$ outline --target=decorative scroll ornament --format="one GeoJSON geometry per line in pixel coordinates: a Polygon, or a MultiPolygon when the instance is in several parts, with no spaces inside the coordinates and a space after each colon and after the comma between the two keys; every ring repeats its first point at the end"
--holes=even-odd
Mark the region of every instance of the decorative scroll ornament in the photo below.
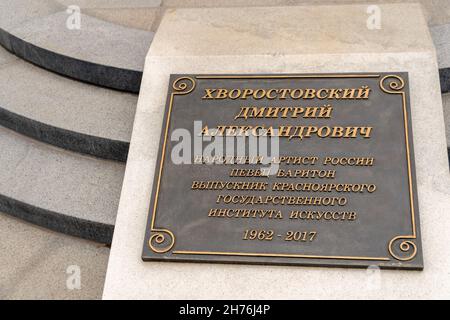
{"type": "MultiPolygon", "coordinates": [[[[153,218],[151,226],[151,235],[148,241],[148,245],[152,251],[160,254],[165,253],[169,251],[174,247],[175,243],[175,237],[173,233],[169,230],[165,229],[158,229],[154,228],[155,216],[156,215],[157,199],[153,211],[153,218]]],[[[172,95],[170,109],[172,108],[173,99],[174,95],[185,95],[190,93],[194,90],[196,86],[196,82],[193,78],[184,76],[177,79],[172,83],[173,90],[172,95]]],[[[159,193],[159,187],[161,176],[163,161],[161,164],[158,183],[157,189],[159,193]]],[[[167,139],[167,125],[166,127],[166,134],[164,142],[163,154],[162,158],[164,159],[165,149],[165,143],[167,139]]],[[[170,117],[170,113],[167,122],[169,124],[170,117]]]]}
{"type": "Polygon", "coordinates": [[[416,237],[414,236],[399,236],[392,239],[389,244],[389,251],[392,256],[396,259],[400,261],[410,261],[416,256],[417,252],[417,247],[414,241],[415,241],[416,237]]]}
{"type": "Polygon", "coordinates": [[[402,89],[404,88],[405,84],[404,80],[400,77],[396,75],[387,75],[380,80],[380,87],[384,92],[392,94],[397,94],[402,93],[402,89]]]}
{"type": "MultiPolygon", "coordinates": [[[[417,254],[417,246],[415,242],[416,238],[414,216],[412,216],[413,231],[411,235],[402,235],[395,237],[389,242],[388,249],[391,256],[400,261],[409,261],[415,258],[417,254]]],[[[405,82],[400,76],[394,75],[387,75],[381,79],[379,84],[381,89],[385,92],[391,94],[401,94],[405,97],[405,94],[403,90],[405,86],[405,82]]],[[[406,120],[406,110],[404,104],[403,109],[404,115],[406,120]]],[[[410,167],[409,162],[407,167],[410,167]]],[[[408,140],[408,135],[406,135],[406,136],[408,140]]],[[[409,156],[409,150],[408,152],[408,158],[409,156]]],[[[412,207],[414,205],[411,203],[412,207]]],[[[405,124],[406,127],[406,121],[405,124]]]]}
{"type": "Polygon", "coordinates": [[[175,239],[174,234],[170,231],[166,229],[153,229],[152,234],[148,242],[148,244],[151,249],[152,250],[157,253],[164,253],[170,251],[173,247],[175,243],[175,239]]]}
{"type": "Polygon", "coordinates": [[[196,85],[196,84],[195,80],[189,77],[180,77],[173,82],[172,87],[174,91],[173,94],[185,95],[190,93],[195,89],[196,85]]]}

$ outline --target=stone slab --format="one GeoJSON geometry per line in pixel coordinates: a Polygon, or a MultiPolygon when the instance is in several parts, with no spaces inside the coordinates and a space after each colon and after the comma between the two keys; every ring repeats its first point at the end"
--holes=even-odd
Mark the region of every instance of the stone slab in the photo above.
{"type": "MultiPolygon", "coordinates": [[[[307,6],[317,5],[356,4],[374,5],[390,3],[403,3],[405,4],[419,2],[422,6],[425,15],[430,25],[435,25],[444,24],[450,22],[450,3],[446,0],[361,0],[223,0],[219,1],[201,0],[163,0],[161,4],[165,7],[195,7],[199,8],[208,7],[234,7],[257,6],[298,6],[302,5],[307,6]]],[[[153,0],[147,0],[151,2],[153,0]]]]}
{"type": "Polygon", "coordinates": [[[75,220],[88,221],[94,224],[114,225],[124,170],[124,165],[118,162],[102,160],[62,150],[20,135],[8,129],[0,127],[0,185],[0,196],[6,197],[65,216],[71,221],[75,220]]]}
{"type": "Polygon", "coordinates": [[[0,48],[0,95],[0,107],[30,119],[59,128],[87,135],[121,141],[130,142],[132,126],[137,100],[135,95],[97,87],[66,78],[47,71],[19,59],[4,49],[0,48]],[[105,117],[109,121],[104,121],[105,117]]]}
{"type": "MultiPolygon", "coordinates": [[[[361,4],[370,5],[386,3],[412,3],[416,0],[223,0],[219,1],[203,0],[136,0],[124,2],[119,0],[55,0],[65,6],[76,5],[80,6],[83,12],[96,17],[109,21],[140,29],[156,31],[158,23],[152,24],[152,20],[160,21],[161,15],[166,8],[181,8],[190,7],[194,8],[217,7],[279,6],[314,5],[339,4],[361,4]]],[[[450,22],[450,3],[446,0],[420,0],[423,9],[430,26],[445,24],[450,22]]]]}
{"type": "Polygon", "coordinates": [[[6,66],[18,60],[18,58],[17,57],[13,55],[8,53],[5,49],[1,48],[0,49],[0,70],[4,68],[6,66]]]}
{"type": "Polygon", "coordinates": [[[154,32],[157,28],[160,18],[162,9],[159,7],[154,7],[132,8],[126,7],[128,8],[88,8],[83,11],[88,15],[106,21],[132,28],[150,31],[154,32]]]}
{"type": "Polygon", "coordinates": [[[67,6],[76,5],[82,8],[126,8],[139,8],[158,7],[162,4],[162,0],[129,0],[125,2],[122,0],[53,0],[59,3],[63,4],[67,6]]]}
{"type": "Polygon", "coordinates": [[[450,33],[450,24],[446,24],[438,26],[430,28],[431,32],[437,51],[439,66],[441,68],[450,68],[450,43],[449,39],[450,33]]]}
{"type": "Polygon", "coordinates": [[[0,28],[8,29],[22,24],[28,21],[64,10],[65,7],[61,4],[54,1],[44,0],[46,1],[38,0],[2,0],[0,3],[0,28]]]}
{"type": "Polygon", "coordinates": [[[13,28],[5,29],[10,33],[24,41],[28,42],[34,45],[56,53],[92,63],[124,69],[142,71],[144,62],[143,58],[149,47],[154,33],[136,29],[128,28],[91,17],[82,13],[80,29],[76,29],[72,30],[66,27],[66,23],[69,16],[66,11],[62,11],[32,20],[13,28]]]}
{"type": "Polygon", "coordinates": [[[126,27],[90,16],[87,11],[81,10],[80,17],[80,26],[72,28],[68,26],[68,22],[73,22],[73,17],[64,5],[50,0],[43,1],[25,0],[7,0],[0,2],[0,44],[21,58],[39,66],[63,75],[96,85],[134,93],[138,93],[140,85],[145,55],[152,40],[154,32],[126,27]]]}
{"type": "Polygon", "coordinates": [[[449,298],[450,286],[450,251],[448,247],[450,222],[443,218],[450,207],[450,184],[444,121],[436,55],[426,23],[419,5],[383,5],[385,26],[382,30],[367,30],[364,13],[366,6],[354,6],[267,8],[213,9],[180,9],[167,11],[147,57],[142,88],[137,110],[130,151],[118,213],[103,298],[108,299],[134,298],[199,299],[283,299],[330,298],[340,299],[367,298],[389,299],[449,298]],[[236,265],[142,262],[141,255],[160,133],[170,74],[209,73],[307,73],[380,72],[408,72],[410,81],[412,119],[425,270],[420,272],[382,271],[375,269],[364,270],[236,265]]]}
{"type": "Polygon", "coordinates": [[[0,299],[4,300],[29,299],[56,299],[61,300],[100,299],[102,292],[109,253],[109,249],[103,245],[53,232],[27,223],[0,213],[0,232],[2,236],[2,259],[0,259],[0,299]],[[72,270],[71,266],[79,267],[81,279],[79,288],[67,288],[67,282],[71,283],[70,278],[72,270]]]}

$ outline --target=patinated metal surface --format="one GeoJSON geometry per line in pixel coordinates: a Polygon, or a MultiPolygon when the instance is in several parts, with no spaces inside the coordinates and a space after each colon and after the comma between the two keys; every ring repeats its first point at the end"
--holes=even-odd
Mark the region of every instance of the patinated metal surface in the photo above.
{"type": "Polygon", "coordinates": [[[268,264],[318,266],[367,267],[419,270],[423,269],[415,175],[408,79],[408,73],[372,73],[368,74],[178,75],[171,76],[151,199],[142,260],[268,264]],[[273,171],[266,176],[270,164],[231,162],[208,161],[206,145],[224,136],[233,139],[237,136],[249,140],[251,136],[268,137],[271,142],[276,138],[279,146],[278,156],[269,153],[273,171]],[[181,142],[179,136],[190,132],[190,154],[183,153],[186,164],[173,158],[180,154],[181,142]],[[200,153],[194,147],[199,138],[207,138],[200,153]],[[280,159],[279,168],[273,165],[280,159]]]}

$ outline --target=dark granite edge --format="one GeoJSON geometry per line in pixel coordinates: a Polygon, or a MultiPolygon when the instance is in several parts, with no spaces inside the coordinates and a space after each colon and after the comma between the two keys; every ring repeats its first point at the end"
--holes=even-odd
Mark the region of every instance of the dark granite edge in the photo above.
{"type": "Polygon", "coordinates": [[[441,92],[442,94],[449,93],[450,91],[450,68],[442,68],[440,69],[439,70],[439,75],[441,88],[441,92]]]}
{"type": "Polygon", "coordinates": [[[67,77],[98,86],[121,91],[135,93],[139,93],[143,72],[141,71],[127,69],[104,65],[82,60],[54,52],[37,46],[23,40],[0,28],[0,45],[20,58],[26,61],[48,70],[67,77]]]}
{"type": "Polygon", "coordinates": [[[114,231],[114,225],[105,224],[74,217],[33,206],[0,194],[0,212],[7,214],[31,223],[54,231],[73,236],[109,245],[111,244],[114,231]]]}
{"type": "Polygon", "coordinates": [[[93,156],[99,158],[122,162],[126,162],[129,148],[129,143],[127,142],[104,138],[80,133],[52,126],[17,114],[5,109],[0,106],[0,125],[16,132],[37,140],[54,146],[79,153],[93,156]]]}

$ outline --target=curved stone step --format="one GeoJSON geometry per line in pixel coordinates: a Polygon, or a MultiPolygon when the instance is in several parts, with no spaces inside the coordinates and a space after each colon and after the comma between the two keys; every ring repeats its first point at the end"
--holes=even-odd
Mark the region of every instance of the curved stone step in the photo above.
{"type": "Polygon", "coordinates": [[[15,57],[0,47],[0,124],[28,136],[50,144],[70,150],[112,160],[126,161],[137,99],[137,95],[100,88],[63,77],[42,69],[15,57]]]}
{"type": "Polygon", "coordinates": [[[28,300],[45,299],[78,300],[97,299],[101,297],[110,249],[101,244],[65,235],[30,224],[0,212],[0,232],[2,236],[0,270],[0,300],[28,300]],[[74,269],[69,266],[78,266],[82,272],[82,290],[68,290],[67,284],[68,272],[74,269]]]}
{"type": "MultiPolygon", "coordinates": [[[[14,0],[1,0],[0,5],[0,44],[20,57],[24,59],[54,72],[97,85],[135,93],[139,92],[145,55],[154,36],[154,32],[126,27],[95,18],[88,15],[81,14],[81,30],[70,30],[65,26],[69,15],[65,10],[67,2],[62,1],[14,0]]],[[[430,23],[440,62],[440,74],[442,93],[450,92],[450,69],[447,62],[450,58],[448,34],[449,25],[433,25],[436,23],[448,20],[446,15],[439,14],[438,5],[424,5],[430,23]]],[[[163,1],[161,10],[170,7],[186,6],[191,7],[216,6],[206,1],[190,2],[176,1],[163,1]]],[[[144,7],[154,8],[158,3],[151,0],[142,2],[139,6],[131,4],[128,11],[131,16],[144,7]]],[[[222,4],[228,6],[242,6],[246,3],[242,1],[222,4]]],[[[151,15],[157,22],[158,14],[151,15]]],[[[103,1],[101,6],[105,6],[107,2],[103,1]]],[[[109,9],[114,11],[115,5],[109,9]]],[[[263,4],[268,6],[270,1],[263,4]]],[[[293,4],[287,0],[286,4],[293,4]]]]}
{"type": "MultiPolygon", "coordinates": [[[[49,6],[48,10],[43,10],[34,16],[30,16],[28,11],[15,17],[13,0],[2,0],[0,6],[0,44],[7,49],[23,59],[49,70],[69,77],[96,85],[135,93],[139,91],[145,57],[153,37],[153,32],[125,27],[81,14],[81,20],[80,29],[70,29],[66,26],[70,15],[64,10],[48,14],[52,11],[63,8],[60,4],[53,6],[49,6]],[[11,16],[16,18],[5,18],[11,16]]],[[[50,1],[43,1],[43,6],[47,5],[50,1]]]]}
{"type": "Polygon", "coordinates": [[[0,128],[0,195],[0,211],[4,212],[35,224],[60,232],[107,244],[111,242],[124,171],[124,165],[113,161],[101,160],[91,157],[81,155],[50,146],[25,137],[5,128],[0,128]]]}

